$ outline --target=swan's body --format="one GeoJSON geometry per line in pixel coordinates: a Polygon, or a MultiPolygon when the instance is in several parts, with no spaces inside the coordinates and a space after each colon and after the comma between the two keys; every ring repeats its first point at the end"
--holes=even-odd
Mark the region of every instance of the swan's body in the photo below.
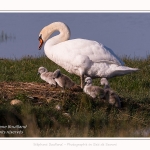
{"type": "Polygon", "coordinates": [[[69,77],[64,74],[61,73],[59,69],[55,70],[53,73],[53,77],[55,81],[56,81],[58,85],[64,89],[69,88],[67,89],[71,89],[74,85],[75,87],[75,84],[69,77]]]}
{"type": "Polygon", "coordinates": [[[47,26],[42,29],[39,35],[39,38],[40,44],[39,48],[40,50],[44,42],[46,42],[44,48],[46,56],[60,66],[70,73],[75,74],[81,77],[81,86],[83,89],[84,76],[88,76],[92,78],[96,78],[101,77],[110,78],[116,76],[127,74],[138,70],[137,68],[132,68],[124,66],[124,64],[112,51],[101,44],[94,41],[83,39],[75,39],[69,40],[70,34],[69,28],[63,23],[59,22],[55,22],[47,26]],[[48,40],[51,34],[56,31],[58,31],[61,33],[53,37],[48,40]]]}
{"type": "Polygon", "coordinates": [[[98,98],[103,98],[104,96],[104,90],[98,86],[96,86],[92,85],[92,81],[91,77],[86,77],[85,80],[85,85],[83,91],[87,94],[89,95],[93,98],[100,97],[98,98]]]}
{"type": "Polygon", "coordinates": [[[52,86],[52,85],[56,85],[54,86],[57,87],[57,83],[56,82],[53,78],[53,72],[48,72],[48,70],[44,67],[39,67],[38,72],[39,75],[40,73],[40,78],[48,83],[52,86]]]}
{"type": "Polygon", "coordinates": [[[120,108],[121,106],[120,98],[119,97],[116,92],[111,89],[109,85],[108,80],[106,78],[102,78],[101,81],[101,85],[104,85],[104,91],[105,95],[104,93],[104,99],[110,103],[108,104],[110,104],[116,107],[120,108]]]}

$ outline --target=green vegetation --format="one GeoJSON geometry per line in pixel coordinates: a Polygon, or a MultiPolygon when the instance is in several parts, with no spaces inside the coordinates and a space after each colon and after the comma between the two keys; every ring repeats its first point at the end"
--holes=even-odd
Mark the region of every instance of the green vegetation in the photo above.
{"type": "MultiPolygon", "coordinates": [[[[150,129],[150,62],[150,56],[145,59],[136,58],[132,59],[125,57],[122,58],[126,65],[131,67],[135,67],[140,69],[138,72],[122,76],[109,79],[111,87],[117,92],[121,99],[122,105],[121,109],[114,108],[107,103],[97,99],[94,100],[84,93],[82,92],[78,92],[66,91],[62,93],[60,88],[56,89],[49,87],[49,91],[41,87],[42,93],[38,92],[29,88],[28,91],[22,89],[22,90],[11,93],[13,90],[9,91],[12,96],[8,96],[8,90],[1,85],[10,83],[17,86],[17,83],[30,83],[42,86],[48,86],[45,82],[41,80],[37,74],[37,71],[40,66],[46,67],[50,72],[60,68],[63,73],[67,75],[78,84],[80,83],[80,79],[78,76],[70,74],[63,69],[52,62],[46,56],[40,56],[35,58],[30,56],[28,56],[20,59],[21,60],[0,59],[0,84],[1,89],[0,94],[0,126],[14,125],[27,126],[25,129],[21,129],[23,133],[21,134],[2,134],[1,130],[7,131],[7,128],[4,129],[0,128],[0,136],[13,137],[145,137],[150,136],[150,134],[144,129],[150,129]],[[34,95],[34,92],[43,97],[38,104],[31,101],[29,97],[34,95]],[[18,99],[22,101],[24,105],[16,106],[10,105],[11,99],[18,99]],[[58,110],[54,107],[59,104],[63,109],[58,110]],[[51,95],[53,99],[48,104],[47,97],[50,97],[51,95]]],[[[99,85],[99,79],[95,79],[93,85],[99,85]]],[[[17,129],[12,129],[19,131],[18,127],[17,129]]]]}

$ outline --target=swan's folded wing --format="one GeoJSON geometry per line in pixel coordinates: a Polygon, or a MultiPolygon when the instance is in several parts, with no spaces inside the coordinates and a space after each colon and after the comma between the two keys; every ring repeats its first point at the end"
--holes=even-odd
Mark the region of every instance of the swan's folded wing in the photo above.
{"type": "Polygon", "coordinates": [[[70,59],[72,56],[81,55],[88,56],[92,61],[97,63],[102,62],[112,63],[120,65],[124,65],[124,62],[116,55],[115,54],[112,50],[104,46],[102,45],[104,44],[98,43],[99,42],[83,39],[72,39],[74,40],[69,40],[58,44],[56,45],[57,49],[59,49],[65,55],[70,56],[70,59]],[[59,47],[61,48],[58,48],[59,47]]]}

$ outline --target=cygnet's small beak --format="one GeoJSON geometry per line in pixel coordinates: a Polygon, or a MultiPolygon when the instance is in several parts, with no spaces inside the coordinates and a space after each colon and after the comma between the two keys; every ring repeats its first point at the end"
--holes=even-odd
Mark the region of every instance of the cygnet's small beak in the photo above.
{"type": "Polygon", "coordinates": [[[55,78],[56,77],[52,76],[53,80],[55,80],[55,78]]]}
{"type": "Polygon", "coordinates": [[[84,86],[83,84],[84,87],[87,83],[88,82],[84,82],[84,86]]]}
{"type": "Polygon", "coordinates": [[[41,74],[39,73],[38,71],[37,75],[41,74]]]}

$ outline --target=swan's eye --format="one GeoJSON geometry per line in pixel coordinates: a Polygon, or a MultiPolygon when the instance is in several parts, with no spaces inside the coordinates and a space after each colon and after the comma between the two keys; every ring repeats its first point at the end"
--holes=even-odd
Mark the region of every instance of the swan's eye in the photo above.
{"type": "Polygon", "coordinates": [[[38,39],[38,40],[42,39],[42,34],[41,34],[38,39]]]}

